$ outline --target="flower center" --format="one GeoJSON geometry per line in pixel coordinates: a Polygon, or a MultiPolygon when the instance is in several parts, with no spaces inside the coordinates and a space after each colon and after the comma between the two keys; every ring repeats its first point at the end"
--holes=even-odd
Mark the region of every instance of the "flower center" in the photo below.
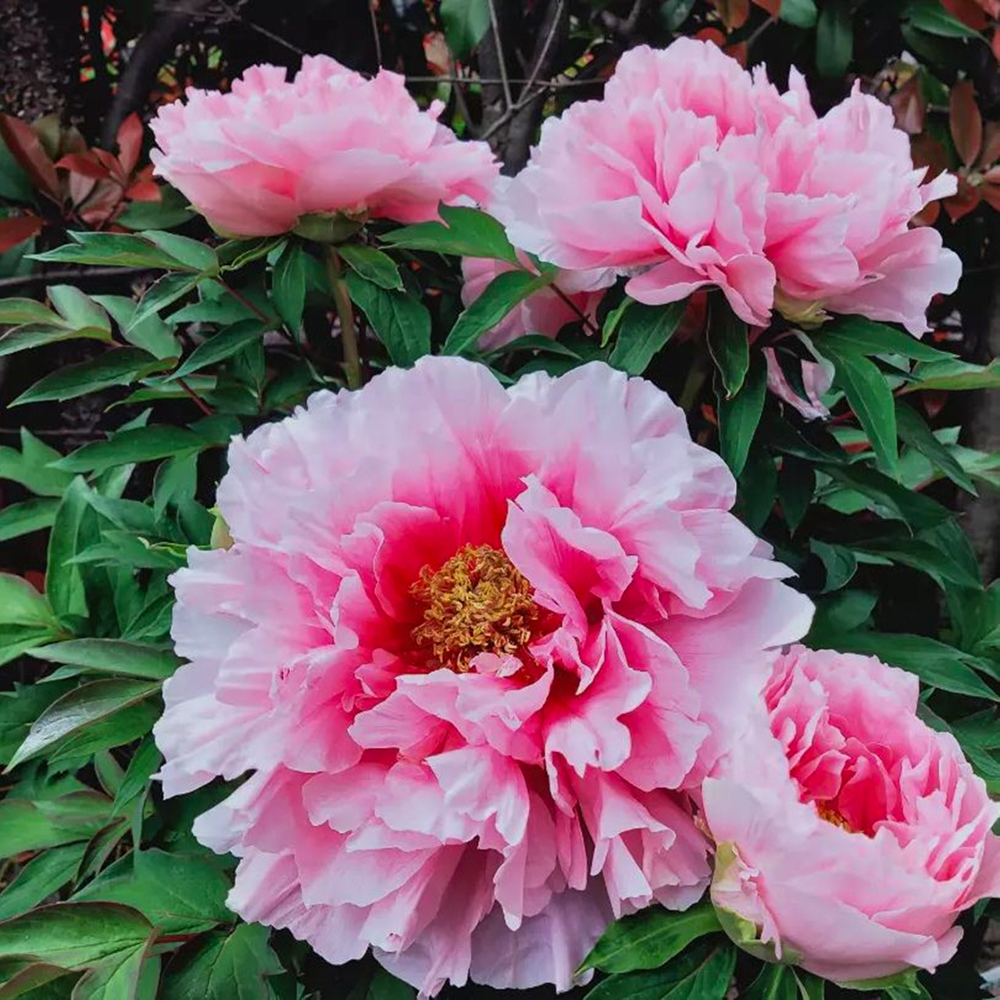
{"type": "Polygon", "coordinates": [[[856,832],[848,821],[836,808],[831,801],[818,801],[815,803],[817,812],[821,819],[833,825],[852,833],[856,832]]]}
{"type": "Polygon", "coordinates": [[[465,672],[471,669],[471,660],[480,653],[515,654],[533,638],[533,629],[543,612],[533,601],[533,588],[502,551],[487,545],[465,545],[436,571],[425,565],[409,592],[424,608],[421,622],[411,632],[419,650],[427,654],[429,665],[465,672]]]}

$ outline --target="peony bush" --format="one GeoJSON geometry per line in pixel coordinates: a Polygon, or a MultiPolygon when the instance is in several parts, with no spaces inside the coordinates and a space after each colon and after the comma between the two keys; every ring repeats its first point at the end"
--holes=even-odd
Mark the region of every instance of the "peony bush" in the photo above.
{"type": "Polygon", "coordinates": [[[0,355],[76,338],[95,345],[85,360],[48,373],[10,404],[50,406],[91,394],[125,415],[116,431],[62,455],[25,430],[19,448],[0,448],[0,474],[33,494],[0,518],[49,530],[44,579],[0,574],[0,660],[43,663],[41,678],[0,694],[0,750],[13,786],[0,802],[0,842],[13,876],[0,891],[0,997],[346,997],[357,1000],[568,992],[591,1000],[952,996],[956,953],[979,953],[1000,884],[997,589],[985,586],[950,493],[995,484],[995,457],[962,447],[940,419],[940,391],[996,387],[995,367],[969,364],[927,338],[961,280],[961,263],[926,211],[958,190],[955,176],[917,166],[889,108],[862,87],[821,115],[796,69],[785,91],[705,38],[622,54],[599,99],[578,100],[547,118],[525,168],[508,180],[484,141],[460,138],[391,71],[370,79],[324,56],[306,58],[299,73],[254,66],[226,94],[193,89],[151,121],[154,169],[199,215],[163,230],[79,231],[35,260],[161,273],[130,298],[52,284],[45,299],[0,299],[0,355]]]}

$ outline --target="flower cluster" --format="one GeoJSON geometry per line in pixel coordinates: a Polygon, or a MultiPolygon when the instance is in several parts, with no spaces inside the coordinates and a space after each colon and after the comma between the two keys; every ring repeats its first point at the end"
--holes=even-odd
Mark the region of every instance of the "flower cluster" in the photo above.
{"type": "Polygon", "coordinates": [[[515,245],[572,272],[591,288],[604,287],[626,274],[628,295],[653,306],[683,299],[700,287],[719,287],[738,316],[750,324],[767,325],[775,308],[794,321],[815,323],[829,311],[900,323],[917,336],[926,329],[926,309],[934,294],[955,291],[961,264],[932,228],[910,228],[910,222],[930,201],[955,193],[955,178],[946,173],[923,185],[924,170],[914,170],[907,136],[895,128],[891,109],[858,89],[822,118],[814,113],[803,78],[793,69],[788,93],[781,94],[760,70],[751,75],[713,44],[681,38],[664,51],[641,46],[622,57],[602,100],[575,103],[560,117],[547,120],[530,161],[494,206],[515,245]]]}

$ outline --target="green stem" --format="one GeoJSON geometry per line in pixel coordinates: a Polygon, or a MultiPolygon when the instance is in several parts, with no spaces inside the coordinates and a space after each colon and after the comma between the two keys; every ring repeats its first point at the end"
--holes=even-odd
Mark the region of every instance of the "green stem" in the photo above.
{"type": "Polygon", "coordinates": [[[341,258],[334,247],[331,245],[326,248],[325,257],[327,272],[336,309],[340,322],[345,371],[348,388],[353,389],[361,388],[362,382],[362,373],[355,317],[352,303],[343,273],[341,258]]]}

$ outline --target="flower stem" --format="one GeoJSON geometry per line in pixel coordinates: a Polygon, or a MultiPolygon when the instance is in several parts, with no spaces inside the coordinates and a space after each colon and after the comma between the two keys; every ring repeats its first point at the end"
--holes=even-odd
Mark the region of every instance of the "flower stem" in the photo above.
{"type": "Polygon", "coordinates": [[[345,370],[348,388],[353,389],[360,388],[362,384],[362,374],[355,317],[353,307],[343,272],[341,259],[336,249],[331,245],[326,248],[324,254],[330,286],[340,323],[345,370]]]}

